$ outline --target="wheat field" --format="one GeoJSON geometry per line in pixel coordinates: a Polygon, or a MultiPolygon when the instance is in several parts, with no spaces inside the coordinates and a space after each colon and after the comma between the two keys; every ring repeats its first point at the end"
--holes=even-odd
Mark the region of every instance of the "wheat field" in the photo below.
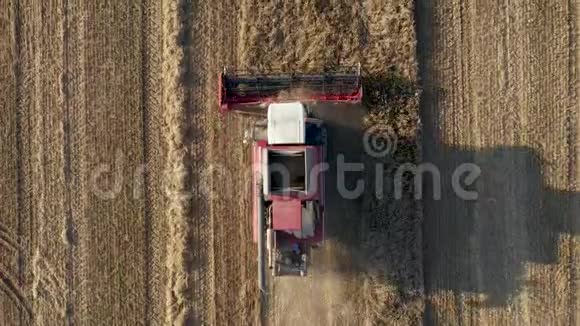
{"type": "Polygon", "coordinates": [[[528,2],[524,1],[466,2],[455,0],[298,0],[294,1],[108,0],[0,0],[0,325],[231,325],[354,325],[480,324],[578,325],[579,207],[578,100],[577,1],[528,2]],[[365,98],[360,106],[313,104],[313,112],[326,121],[330,133],[327,242],[313,254],[313,269],[306,279],[280,278],[269,283],[268,302],[261,301],[256,282],[256,248],[252,242],[250,150],[243,143],[244,130],[250,126],[253,118],[218,113],[218,76],[224,67],[247,70],[312,70],[351,66],[361,63],[365,98]],[[441,171],[442,199],[432,200],[433,184],[425,183],[423,200],[413,197],[417,184],[406,174],[402,198],[395,200],[393,187],[386,186],[383,198],[375,197],[376,187],[392,184],[395,171],[404,164],[434,163],[441,171]],[[361,178],[369,188],[356,200],[344,200],[335,189],[337,156],[363,163],[364,171],[346,178],[349,184],[361,178]],[[462,163],[478,164],[483,174],[471,187],[480,195],[476,201],[460,201],[451,190],[453,170],[462,163]],[[370,157],[362,146],[366,129],[383,126],[396,141],[390,156],[370,157]]]}

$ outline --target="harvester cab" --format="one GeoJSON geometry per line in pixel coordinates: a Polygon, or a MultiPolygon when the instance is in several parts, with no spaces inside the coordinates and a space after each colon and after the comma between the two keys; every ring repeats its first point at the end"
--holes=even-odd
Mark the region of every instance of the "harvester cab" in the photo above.
{"type": "Polygon", "coordinates": [[[260,116],[246,135],[252,146],[253,204],[253,237],[258,246],[259,278],[259,287],[265,292],[265,277],[266,265],[273,276],[286,275],[306,276],[311,249],[320,246],[324,238],[325,213],[324,176],[327,136],[323,121],[311,116],[305,102],[336,102],[359,103],[362,98],[362,88],[360,78],[360,67],[316,74],[279,73],[273,74],[222,73],[220,80],[220,109],[222,113],[233,111],[260,116]]]}

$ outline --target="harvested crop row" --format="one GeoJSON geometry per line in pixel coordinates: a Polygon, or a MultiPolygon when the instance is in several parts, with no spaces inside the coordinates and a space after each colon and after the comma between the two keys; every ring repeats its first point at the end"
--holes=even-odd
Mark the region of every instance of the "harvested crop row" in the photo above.
{"type": "Polygon", "coordinates": [[[164,86],[163,101],[164,138],[167,148],[166,184],[165,185],[169,201],[166,214],[169,230],[167,249],[166,267],[168,271],[168,280],[166,286],[166,324],[182,324],[194,317],[191,305],[191,295],[192,289],[187,272],[187,263],[191,260],[192,254],[188,242],[191,235],[191,227],[187,221],[190,210],[187,185],[190,171],[186,168],[190,161],[184,138],[186,128],[184,102],[184,91],[180,83],[180,72],[184,54],[178,43],[179,34],[182,30],[179,1],[165,1],[162,8],[163,16],[162,32],[163,36],[163,56],[162,81],[164,86]]]}

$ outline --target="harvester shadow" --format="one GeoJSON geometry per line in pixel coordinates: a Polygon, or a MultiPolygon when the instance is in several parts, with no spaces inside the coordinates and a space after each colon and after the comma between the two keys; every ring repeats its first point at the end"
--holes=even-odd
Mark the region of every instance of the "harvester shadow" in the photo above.
{"type": "MultiPolygon", "coordinates": [[[[431,174],[404,173],[403,199],[394,199],[394,172],[403,163],[421,164],[411,149],[411,154],[399,152],[417,147],[417,138],[398,139],[398,147],[395,155],[378,160],[368,156],[363,145],[364,135],[361,122],[368,110],[358,107],[343,107],[334,105],[314,109],[317,116],[325,120],[329,136],[328,161],[330,165],[326,180],[326,194],[327,210],[326,237],[347,249],[338,264],[334,262],[335,272],[346,274],[353,278],[360,274],[380,272],[378,279],[387,288],[395,288],[404,305],[418,298],[422,293],[426,294],[426,320],[430,320],[434,310],[428,297],[432,294],[451,291],[456,298],[482,293],[484,301],[471,303],[488,306],[504,306],[525,287],[535,287],[534,280],[526,278],[526,267],[529,263],[542,265],[567,264],[562,259],[570,254],[559,250],[561,236],[580,234],[579,223],[577,219],[580,194],[556,190],[545,184],[543,176],[550,162],[542,162],[533,148],[508,146],[485,149],[455,148],[440,143],[434,129],[436,115],[422,113],[423,128],[422,132],[423,164],[433,165],[440,173],[440,182],[434,182],[431,174]],[[345,173],[344,186],[352,191],[361,179],[366,180],[365,194],[349,200],[339,191],[338,174],[339,156],[345,162],[364,162],[364,172],[345,173]],[[453,175],[462,164],[476,164],[482,172],[474,184],[464,184],[465,172],[459,179],[463,189],[477,192],[477,200],[463,200],[453,186],[453,175]],[[383,164],[383,200],[374,199],[377,185],[376,165],[383,164]],[[420,202],[413,199],[413,185],[418,175],[422,189],[420,202]],[[440,198],[436,198],[434,189],[440,190],[440,198]],[[419,203],[423,206],[422,222],[419,203]],[[375,203],[369,206],[369,198],[375,203]]],[[[391,77],[371,79],[376,83],[393,84],[391,77]]],[[[430,93],[423,94],[422,101],[429,100],[430,93]]],[[[391,95],[401,94],[401,89],[391,95]]]]}
{"type": "MultiPolygon", "coordinates": [[[[568,264],[562,259],[570,253],[559,252],[558,244],[561,236],[579,234],[575,203],[580,202],[580,194],[554,190],[543,183],[543,164],[531,148],[500,147],[487,150],[459,150],[431,144],[436,147],[425,151],[425,159],[438,168],[441,173],[441,187],[437,186],[429,176],[425,175],[423,238],[425,243],[423,253],[425,286],[427,295],[451,290],[454,295],[484,294],[484,302],[475,301],[474,304],[490,306],[503,306],[525,286],[535,287],[534,280],[525,280],[527,263],[544,264],[568,264]],[[482,173],[473,185],[461,185],[466,189],[477,192],[478,199],[474,200],[463,200],[452,184],[452,176],[459,166],[466,163],[474,163],[482,173]],[[437,200],[433,193],[436,187],[441,189],[441,198],[437,200]]],[[[427,318],[431,312],[428,299],[427,304],[427,318]]]]}
{"type": "Polygon", "coordinates": [[[433,295],[451,292],[457,302],[474,294],[484,295],[484,301],[473,304],[488,306],[504,306],[526,286],[535,291],[543,291],[541,283],[537,284],[526,275],[527,266],[533,264],[543,265],[568,264],[565,260],[569,253],[558,251],[561,238],[580,234],[578,218],[580,194],[558,190],[544,183],[544,174],[550,167],[551,162],[543,162],[534,148],[505,146],[486,148],[458,148],[443,144],[438,133],[440,108],[436,104],[445,91],[437,82],[432,64],[434,55],[433,32],[434,21],[433,2],[428,0],[417,1],[415,16],[418,45],[419,72],[423,89],[420,103],[422,124],[423,160],[433,164],[441,171],[441,200],[433,200],[434,184],[429,177],[425,178],[423,197],[424,214],[423,231],[423,271],[426,296],[425,324],[435,324],[437,308],[429,298],[433,295]],[[475,163],[481,170],[481,175],[469,189],[477,191],[478,200],[462,200],[452,188],[451,177],[461,163],[475,163]]]}
{"type": "MultiPolygon", "coordinates": [[[[396,288],[402,302],[414,300],[416,294],[426,293],[426,321],[433,313],[429,295],[450,292],[457,298],[467,298],[474,294],[483,294],[483,301],[469,301],[473,305],[504,306],[526,286],[542,292],[545,280],[529,278],[526,268],[529,264],[566,266],[573,257],[572,248],[560,245],[563,238],[580,234],[580,194],[554,189],[544,182],[544,173],[549,167],[550,162],[543,162],[532,148],[524,147],[498,147],[487,149],[459,149],[440,144],[425,133],[423,137],[423,161],[415,167],[432,166],[441,174],[437,182],[429,172],[403,174],[403,197],[398,200],[394,194],[395,174],[403,162],[379,162],[385,165],[383,184],[384,199],[376,201],[376,181],[380,178],[373,173],[378,162],[366,158],[367,188],[364,198],[373,198],[375,203],[372,208],[367,205],[357,206],[360,211],[357,222],[345,225],[359,236],[355,243],[363,244],[361,250],[351,252],[362,254],[357,267],[343,270],[343,272],[381,272],[383,285],[396,288]],[[473,184],[465,184],[466,172],[455,174],[470,163],[469,169],[476,166],[482,172],[473,184]],[[476,200],[466,199],[453,183],[454,174],[458,175],[460,189],[476,192],[476,200]],[[423,220],[415,214],[418,202],[422,204],[423,220]],[[421,200],[415,201],[412,197],[417,185],[421,200]],[[416,248],[422,241],[423,251],[416,248]]],[[[347,233],[331,233],[329,237],[347,244],[352,242],[347,233]]],[[[400,147],[413,147],[415,139],[399,139],[400,147]]],[[[349,220],[341,216],[340,210],[327,225],[349,220]]],[[[418,164],[411,159],[409,163],[418,164]]]]}
{"type": "MultiPolygon", "coordinates": [[[[329,140],[327,146],[327,161],[329,168],[325,175],[326,214],[327,218],[325,229],[326,238],[336,238],[348,245],[353,245],[359,242],[357,228],[360,221],[357,213],[361,210],[362,198],[345,199],[338,191],[338,160],[349,163],[355,163],[362,162],[364,152],[362,148],[362,132],[359,127],[365,112],[359,105],[317,105],[314,109],[316,117],[324,120],[329,140]]],[[[352,190],[356,188],[357,181],[363,178],[363,171],[344,173],[344,189],[352,190]]]]}

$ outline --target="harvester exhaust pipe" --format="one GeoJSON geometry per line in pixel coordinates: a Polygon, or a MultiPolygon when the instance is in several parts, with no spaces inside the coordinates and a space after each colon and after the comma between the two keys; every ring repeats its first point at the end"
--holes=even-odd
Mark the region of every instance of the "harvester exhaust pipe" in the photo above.
{"type": "Polygon", "coordinates": [[[258,233],[258,286],[263,295],[267,294],[266,290],[265,253],[265,218],[264,214],[265,210],[264,205],[264,200],[262,192],[262,183],[263,182],[259,181],[255,191],[257,191],[256,195],[258,199],[258,207],[257,211],[258,217],[257,221],[258,233]]]}

